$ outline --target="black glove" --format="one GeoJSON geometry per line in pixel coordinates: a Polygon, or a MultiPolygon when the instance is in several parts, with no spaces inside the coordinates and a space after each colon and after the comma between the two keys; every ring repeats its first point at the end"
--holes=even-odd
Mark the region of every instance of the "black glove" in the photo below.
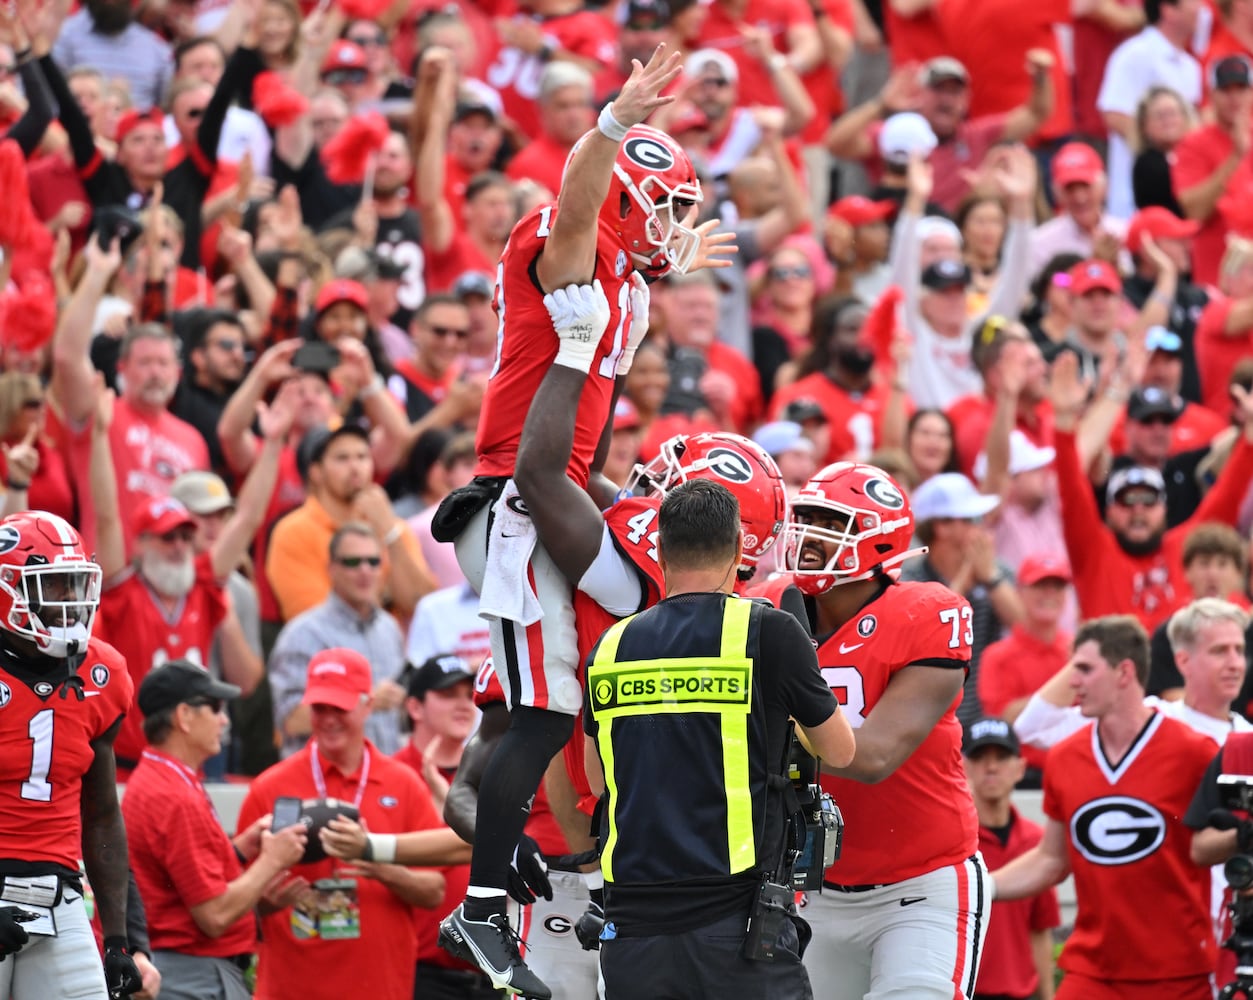
{"type": "Polygon", "coordinates": [[[523,834],[515,850],[508,877],[508,891],[510,896],[523,905],[534,904],[540,895],[551,902],[553,896],[552,887],[547,874],[547,863],[537,843],[530,836],[523,834]]]}
{"type": "Polygon", "coordinates": [[[7,906],[0,909],[0,962],[9,955],[16,953],[29,940],[29,936],[15,917],[24,912],[18,907],[7,906]]]}
{"type": "Polygon", "coordinates": [[[594,900],[589,903],[587,908],[575,924],[574,931],[579,942],[584,950],[599,950],[600,936],[604,926],[604,913],[602,904],[594,900]]]}
{"type": "Polygon", "coordinates": [[[127,939],[123,937],[109,937],[104,940],[104,967],[106,982],[110,1000],[119,1000],[142,990],[142,978],[131,956],[127,939]]]}

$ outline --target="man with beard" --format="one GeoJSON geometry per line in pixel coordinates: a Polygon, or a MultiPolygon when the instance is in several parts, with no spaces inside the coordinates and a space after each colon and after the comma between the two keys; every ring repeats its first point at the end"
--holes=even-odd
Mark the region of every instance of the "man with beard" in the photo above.
{"type": "Polygon", "coordinates": [[[171,80],[173,68],[170,47],[159,36],[134,20],[132,4],[127,0],[87,0],[82,9],[68,18],[53,48],[53,57],[60,66],[70,68],[85,65],[98,69],[106,79],[122,78],[127,82],[134,108],[143,111],[160,104],[171,80]]]}
{"type": "Polygon", "coordinates": [[[867,308],[859,299],[847,297],[825,300],[816,307],[814,319],[815,348],[803,363],[801,377],[775,394],[771,408],[776,419],[787,419],[783,414],[794,400],[812,400],[820,407],[830,429],[830,442],[825,456],[819,456],[820,463],[827,464],[864,449],[867,455],[882,440],[882,425],[890,397],[901,390],[901,383],[885,379],[875,369],[876,354],[865,329],[867,308]]]}
{"type": "Polygon", "coordinates": [[[1134,614],[1151,633],[1188,595],[1182,556],[1185,538],[1193,526],[1208,521],[1234,523],[1253,472],[1253,398],[1237,386],[1233,391],[1245,416],[1244,431],[1223,471],[1192,517],[1179,526],[1166,529],[1166,489],[1160,470],[1140,465],[1122,468],[1111,475],[1106,487],[1107,506],[1103,520],[1079,456],[1076,431],[1088,398],[1088,387],[1078,376],[1078,359],[1066,351],[1054,364],[1051,387],[1056,432],[1055,445],[1063,528],[1082,615],[1085,619],[1112,614],[1134,614]]]}
{"type": "Polygon", "coordinates": [[[227,310],[196,310],[190,317],[187,342],[190,346],[191,371],[185,373],[170,408],[173,413],[199,431],[208,449],[213,470],[225,475],[228,470],[217,430],[220,418],[232,393],[237,389],[245,373],[245,331],[237,315],[227,310]]]}
{"type": "Polygon", "coordinates": [[[415,310],[426,295],[422,238],[418,215],[408,203],[409,188],[413,175],[413,163],[408,142],[403,134],[392,130],[377,156],[373,180],[373,198],[360,202],[351,213],[345,212],[328,223],[326,227],[353,226],[365,246],[372,243],[380,257],[404,268],[397,295],[398,308],[390,320],[402,329],[407,328],[415,310]]]}
{"type": "MultiPolygon", "coordinates": [[[[225,579],[246,553],[252,537],[246,529],[225,531],[213,547],[197,555],[195,549],[196,519],[173,497],[149,498],[121,514],[110,434],[123,402],[113,403],[110,393],[97,394],[90,463],[91,491],[95,508],[97,557],[104,581],[99,626],[102,637],[122,653],[136,689],[150,670],[176,658],[207,665],[215,634],[221,643],[223,678],[249,694],[261,677],[260,662],[250,650],[225,589],[225,579]],[[128,561],[123,542],[124,524],[134,535],[134,558],[128,561]]],[[[252,477],[254,490],[245,485],[241,492],[249,495],[247,518],[254,519],[261,500],[256,495],[267,477],[272,483],[285,421],[274,419],[266,424],[271,440],[252,477]]],[[[114,744],[120,776],[134,768],[145,744],[140,713],[129,713],[114,744]]]]}

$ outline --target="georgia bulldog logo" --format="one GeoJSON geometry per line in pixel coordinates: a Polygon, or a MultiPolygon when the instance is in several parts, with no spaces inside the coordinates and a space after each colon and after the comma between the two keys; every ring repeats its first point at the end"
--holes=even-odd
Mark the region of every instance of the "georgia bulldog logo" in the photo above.
{"type": "Polygon", "coordinates": [[[1110,796],[1096,799],[1084,804],[1071,819],[1070,830],[1072,840],[1081,855],[1094,864],[1113,866],[1132,863],[1150,855],[1160,847],[1166,836],[1166,820],[1156,807],[1139,799],[1121,796],[1110,796]]]}

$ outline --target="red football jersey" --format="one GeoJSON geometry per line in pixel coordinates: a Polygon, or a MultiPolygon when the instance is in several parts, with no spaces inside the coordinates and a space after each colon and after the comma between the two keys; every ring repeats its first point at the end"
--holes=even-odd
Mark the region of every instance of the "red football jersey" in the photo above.
{"type": "Polygon", "coordinates": [[[48,681],[25,682],[6,669],[7,656],[0,659],[0,858],[52,863],[77,871],[82,854],[80,808],[82,779],[95,758],[91,745],[129,710],[134,689],[121,654],[106,643],[93,637],[75,676],[81,683],[80,693],[48,681]]]}
{"type": "MultiPolygon", "coordinates": [[[[531,402],[557,353],[558,339],[532,271],[550,233],[557,206],[541,206],[523,218],[513,230],[497,268],[496,308],[499,316],[497,355],[482,405],[477,432],[478,476],[512,476],[524,422],[531,402]]],[[[609,416],[618,358],[624,349],[632,320],[629,279],[633,266],[617,235],[601,220],[593,275],[600,280],[610,305],[610,316],[579,402],[572,453],[567,472],[579,486],[586,486],[592,459],[609,416]]]]}
{"type": "MultiPolygon", "coordinates": [[[[657,517],[660,506],[660,497],[626,497],[616,502],[604,512],[605,522],[617,549],[626,560],[635,567],[645,588],[641,611],[656,604],[664,594],[664,581],[657,557],[657,517]]],[[[583,683],[585,661],[604,632],[620,619],[606,610],[585,593],[578,590],[573,594],[579,663],[579,681],[583,683]]],[[[597,801],[588,784],[584,763],[585,739],[581,723],[576,728],[564,750],[567,770],[578,796],[580,808],[590,816],[597,801]]]]}
{"type": "MultiPolygon", "coordinates": [[[[96,627],[102,638],[114,644],[124,658],[136,689],[151,669],[174,659],[184,659],[206,665],[214,632],[228,610],[225,589],[213,576],[210,557],[206,552],[196,558],[196,578],[192,588],[174,615],[168,617],[157,599],[137,572],[103,593],[96,627]]],[[[142,733],[142,719],[139,712],[132,712],[126,718],[115,742],[115,753],[122,760],[137,761],[146,743],[142,733]]]]}
{"type": "Polygon", "coordinates": [[[1060,742],[1049,751],[1044,780],[1043,812],[1068,830],[1068,851],[1079,905],[1074,928],[1058,963],[1067,971],[1105,980],[1164,980],[1207,974],[1214,969],[1215,949],[1209,911],[1209,870],[1193,866],[1190,856],[1191,833],[1181,821],[1214,754],[1214,743],[1180,722],[1156,713],[1122,761],[1113,766],[1107,761],[1094,724],[1060,742]]]}
{"type": "MultiPolygon", "coordinates": [[[[961,756],[961,728],[955,715],[960,693],[921,744],[893,774],[875,786],[824,774],[820,783],[834,798],[847,820],[841,857],[826,873],[826,880],[844,885],[885,884],[904,880],[966,860],[978,850],[978,823],[961,756]]],[[[964,598],[938,583],[906,582],[891,585],[818,646],[818,663],[855,729],[872,713],[895,673],[915,663],[964,671],[971,657],[972,608],[964,598]]],[[[776,606],[792,578],[783,574],[750,591],[750,596],[768,597],[776,606]]]]}
{"type": "MultiPolygon", "coordinates": [[[[534,797],[525,830],[539,845],[542,851],[548,856],[562,856],[570,851],[559,825],[548,804],[544,784],[542,780],[534,797]]],[[[495,672],[492,659],[488,656],[480,666],[475,679],[475,705],[481,709],[494,703],[506,703],[504,691],[495,672]]]]}

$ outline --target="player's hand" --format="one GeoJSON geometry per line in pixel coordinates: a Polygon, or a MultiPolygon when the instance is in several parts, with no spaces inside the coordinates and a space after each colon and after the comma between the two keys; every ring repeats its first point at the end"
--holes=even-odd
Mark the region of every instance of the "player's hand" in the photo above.
{"type": "Polygon", "coordinates": [[[533,904],[539,896],[551,901],[553,897],[552,886],[547,874],[548,866],[538,845],[530,836],[523,834],[514,852],[508,878],[508,891],[510,896],[523,905],[533,904]]]}
{"type": "Polygon", "coordinates": [[[147,956],[141,952],[137,952],[133,957],[135,964],[141,975],[142,983],[142,989],[133,995],[135,1000],[157,1000],[161,983],[161,975],[159,971],[147,956]]]}
{"type": "Polygon", "coordinates": [[[29,936],[14,916],[21,912],[19,907],[0,907],[0,961],[19,950],[29,940],[29,936]]]}
{"type": "Polygon", "coordinates": [[[543,300],[559,339],[559,346],[554,363],[588,374],[601,338],[609,322],[610,308],[599,278],[591,284],[572,284],[545,295],[543,300]]]}
{"type": "Polygon", "coordinates": [[[630,278],[630,299],[632,319],[626,343],[617,365],[616,374],[620,377],[626,375],[632,366],[637,348],[648,333],[651,297],[649,285],[639,272],[632,270],[630,278]]]}
{"type": "Polygon", "coordinates": [[[104,969],[107,989],[111,1000],[132,996],[143,988],[142,977],[129,951],[129,947],[124,937],[109,937],[104,940],[104,969]]]}
{"type": "Polygon", "coordinates": [[[367,831],[358,823],[343,816],[336,816],[318,833],[321,843],[327,854],[341,860],[356,860],[363,856],[367,841],[367,831]]]}
{"type": "MultiPolygon", "coordinates": [[[[694,231],[699,239],[698,249],[687,269],[688,274],[703,268],[723,268],[732,266],[731,256],[738,252],[738,247],[734,242],[737,236],[732,232],[716,232],[717,227],[721,224],[721,219],[711,219],[695,227],[694,231]]],[[[695,217],[695,207],[683,223],[688,226],[695,217]]]]}
{"type": "Polygon", "coordinates": [[[632,59],[632,72],[611,105],[612,113],[617,121],[628,128],[644,121],[658,108],[674,102],[675,96],[660,96],[661,92],[678,76],[682,68],[681,53],[676,52],[667,53],[665,44],[661,44],[654,51],[647,64],[643,65],[636,59],[632,59]]]}
{"type": "Polygon", "coordinates": [[[584,950],[599,950],[600,935],[604,926],[604,914],[603,907],[595,901],[589,901],[588,907],[575,923],[574,931],[577,939],[584,950]]]}

